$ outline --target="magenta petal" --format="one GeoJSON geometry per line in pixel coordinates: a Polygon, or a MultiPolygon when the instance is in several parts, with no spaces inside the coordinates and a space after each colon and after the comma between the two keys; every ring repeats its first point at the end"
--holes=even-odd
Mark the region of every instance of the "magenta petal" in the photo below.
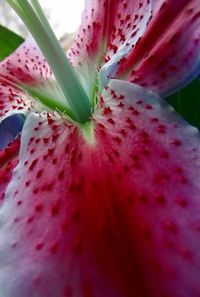
{"type": "Polygon", "coordinates": [[[140,1],[142,0],[129,1],[107,0],[108,1],[98,0],[90,0],[86,2],[86,7],[83,14],[82,23],[74,42],[68,54],[70,61],[75,68],[80,79],[89,97],[93,97],[94,86],[98,77],[100,77],[100,88],[108,83],[109,77],[115,77],[120,64],[124,59],[132,50],[134,46],[144,33],[152,16],[152,8],[153,10],[152,0],[140,1]],[[101,68],[105,63],[105,67],[101,68]],[[96,73],[100,71],[100,75],[96,73]]]}
{"type": "Polygon", "coordinates": [[[4,198],[6,189],[12,177],[12,173],[18,162],[18,156],[20,143],[19,139],[16,139],[14,142],[9,145],[8,145],[6,149],[5,149],[1,151],[0,149],[0,207],[4,198]]]}
{"type": "Polygon", "coordinates": [[[87,61],[91,63],[91,59],[95,59],[96,65],[109,61],[116,52],[122,47],[126,47],[133,46],[142,35],[151,17],[152,4],[152,0],[140,1],[142,0],[129,1],[107,0],[108,1],[98,0],[90,0],[86,2],[86,6],[82,20],[82,24],[72,47],[69,53],[69,57],[75,67],[87,61]],[[104,61],[98,59],[104,57],[104,61]]]}
{"type": "Polygon", "coordinates": [[[72,296],[81,297],[85,296],[134,297],[189,297],[198,296],[200,289],[200,277],[199,273],[200,261],[200,204],[199,200],[200,186],[200,140],[198,131],[184,122],[169,106],[152,93],[128,82],[112,81],[103,96],[104,103],[93,118],[94,136],[92,141],[87,141],[81,129],[62,119],[56,118],[52,115],[43,115],[29,114],[22,132],[22,143],[18,165],[14,171],[13,178],[8,187],[0,215],[0,290],[3,297],[31,297],[46,296],[51,297],[72,296]]]}
{"type": "Polygon", "coordinates": [[[132,82],[134,82],[146,87],[158,93],[163,96],[167,96],[188,83],[200,74],[200,6],[198,0],[186,1],[182,0],[178,1],[169,0],[164,2],[160,9],[157,12],[141,40],[139,41],[134,50],[121,65],[121,70],[126,69],[125,71],[133,70],[130,74],[128,79],[132,82]]]}
{"type": "Polygon", "coordinates": [[[198,76],[200,65],[200,29],[199,0],[171,0],[163,1],[159,0],[153,1],[116,1],[102,1],[92,0],[87,2],[86,8],[83,17],[83,22],[72,47],[69,53],[69,57],[73,65],[87,74],[86,76],[95,77],[95,71],[91,75],[90,64],[98,69],[102,66],[100,74],[102,85],[106,85],[110,78],[117,77],[127,78],[130,81],[146,87],[158,93],[163,96],[166,96],[187,84],[194,78],[198,76]]]}
{"type": "Polygon", "coordinates": [[[44,78],[48,78],[51,74],[51,72],[46,60],[43,56],[40,50],[36,44],[31,39],[27,39],[23,44],[18,47],[18,49],[7,58],[0,63],[0,78],[6,78],[11,81],[17,83],[21,83],[35,85],[44,80],[44,78]]]}
{"type": "Polygon", "coordinates": [[[106,9],[110,4],[110,0],[104,2],[96,0],[90,0],[86,2],[86,6],[82,18],[82,23],[80,27],[77,35],[71,48],[69,52],[69,57],[74,66],[78,66],[86,59],[89,61],[95,56],[99,54],[100,49],[103,45],[102,42],[105,32],[104,33],[106,21],[106,9]]]}
{"type": "Polygon", "coordinates": [[[36,86],[42,83],[43,81],[51,76],[51,72],[49,67],[46,61],[38,48],[34,43],[29,40],[27,40],[12,54],[10,56],[0,63],[0,124],[4,118],[17,113],[23,113],[27,114],[27,112],[33,110],[37,110],[39,105],[28,96],[19,88],[21,84],[36,86]]]}

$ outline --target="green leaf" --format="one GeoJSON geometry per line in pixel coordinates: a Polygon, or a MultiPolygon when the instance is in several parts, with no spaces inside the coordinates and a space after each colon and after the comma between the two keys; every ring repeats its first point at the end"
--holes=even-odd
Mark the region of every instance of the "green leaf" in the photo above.
{"type": "Polygon", "coordinates": [[[1,25],[0,26],[0,61],[2,60],[12,53],[24,40],[24,39],[15,33],[6,28],[1,25]]]}
{"type": "Polygon", "coordinates": [[[180,113],[188,122],[200,129],[200,80],[199,78],[195,80],[190,84],[183,89],[174,94],[167,98],[168,103],[172,105],[178,113],[180,113]]]}

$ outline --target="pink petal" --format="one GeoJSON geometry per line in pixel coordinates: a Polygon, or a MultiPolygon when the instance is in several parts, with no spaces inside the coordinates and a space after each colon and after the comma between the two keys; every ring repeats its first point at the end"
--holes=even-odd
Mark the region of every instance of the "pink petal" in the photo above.
{"type": "Polygon", "coordinates": [[[152,0],[141,1],[141,0],[130,1],[108,0],[88,0],[86,3],[86,7],[82,19],[82,23],[74,42],[68,54],[69,59],[77,72],[77,74],[89,97],[93,96],[94,85],[95,85],[98,78],[97,72],[100,70],[101,65],[105,63],[106,68],[101,71],[104,72],[100,75],[101,85],[106,85],[108,81],[107,77],[113,77],[119,66],[119,61],[130,52],[144,32],[152,15],[152,0]]]}
{"type": "Polygon", "coordinates": [[[190,82],[193,78],[198,76],[200,64],[200,21],[199,0],[169,0],[163,1],[159,0],[153,1],[149,0],[143,1],[121,1],[115,0],[111,1],[91,0],[87,2],[85,11],[83,15],[83,22],[73,45],[69,53],[69,57],[72,63],[76,68],[81,69],[86,73],[86,76],[95,77],[95,72],[91,72],[91,64],[98,69],[102,62],[105,63],[102,68],[100,74],[103,86],[107,84],[110,78],[117,77],[126,78],[130,81],[145,86],[162,95],[166,96],[190,82]]]}
{"type": "Polygon", "coordinates": [[[131,82],[135,82],[152,90],[164,96],[166,96],[190,82],[195,77],[197,77],[200,72],[200,6],[198,0],[194,0],[192,1],[176,1],[176,5],[174,5],[174,1],[167,1],[162,5],[160,10],[142,39],[135,49],[135,50],[127,59],[127,64],[129,68],[132,65],[138,64],[128,78],[131,82]]]}
{"type": "Polygon", "coordinates": [[[137,41],[144,31],[151,16],[152,0],[143,1],[139,0],[131,1],[106,0],[108,1],[96,0],[86,1],[86,7],[83,14],[82,23],[76,38],[69,53],[69,56],[74,66],[80,65],[83,61],[84,64],[87,59],[91,60],[95,58],[98,67],[99,58],[104,55],[107,48],[107,53],[104,58],[106,61],[110,60],[111,56],[117,52],[120,47],[127,46],[130,41],[132,46],[137,41]]]}
{"type": "Polygon", "coordinates": [[[197,297],[200,292],[200,277],[199,273],[200,261],[200,205],[199,201],[200,185],[200,143],[198,131],[187,124],[175,114],[169,106],[151,93],[133,84],[121,81],[112,81],[102,98],[102,106],[96,113],[92,122],[94,126],[94,138],[87,141],[81,129],[63,119],[57,119],[49,114],[45,115],[29,114],[22,133],[22,144],[20,152],[20,160],[6,193],[6,198],[0,213],[0,290],[3,297],[34,297],[38,296],[59,297],[63,296],[94,297],[197,297]]]}
{"type": "Polygon", "coordinates": [[[44,80],[50,77],[51,73],[46,61],[43,57],[38,47],[29,40],[27,40],[10,56],[0,63],[0,123],[5,117],[15,113],[23,113],[29,110],[37,110],[39,104],[34,101],[23,92],[19,88],[20,84],[24,84],[33,86],[41,84],[44,80]]]}
{"type": "Polygon", "coordinates": [[[0,149],[0,207],[1,205],[5,195],[5,191],[12,177],[12,173],[18,162],[18,158],[17,157],[19,152],[20,142],[19,138],[12,143],[4,150],[2,152],[0,149]]]}

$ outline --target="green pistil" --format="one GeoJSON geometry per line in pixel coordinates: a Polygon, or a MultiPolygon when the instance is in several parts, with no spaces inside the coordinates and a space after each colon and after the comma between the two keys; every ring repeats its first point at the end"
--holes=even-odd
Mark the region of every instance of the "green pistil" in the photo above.
{"type": "Polygon", "coordinates": [[[20,17],[29,30],[43,53],[47,60],[51,68],[59,86],[65,97],[67,101],[72,114],[76,121],[80,123],[84,123],[88,121],[91,115],[92,110],[90,101],[78,79],[73,69],[68,62],[64,52],[61,47],[45,16],[37,0],[30,0],[30,2],[27,0],[6,0],[10,4],[20,17]]]}
{"type": "Polygon", "coordinates": [[[90,146],[94,146],[95,144],[95,139],[94,126],[93,122],[89,122],[85,123],[86,124],[80,126],[81,130],[80,130],[82,133],[82,135],[86,141],[90,146]]]}
{"type": "Polygon", "coordinates": [[[92,94],[92,111],[94,111],[96,106],[98,102],[97,93],[98,95],[98,76],[96,76],[94,83],[92,94]]]}

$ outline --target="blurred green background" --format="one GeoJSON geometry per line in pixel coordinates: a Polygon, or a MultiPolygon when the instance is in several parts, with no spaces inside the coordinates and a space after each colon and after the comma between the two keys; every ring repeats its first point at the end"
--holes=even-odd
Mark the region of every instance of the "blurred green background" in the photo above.
{"type": "Polygon", "coordinates": [[[167,100],[175,109],[178,112],[190,123],[200,129],[200,80],[199,78],[195,80],[190,84],[181,90],[177,92],[171,96],[167,98],[167,100]]]}

